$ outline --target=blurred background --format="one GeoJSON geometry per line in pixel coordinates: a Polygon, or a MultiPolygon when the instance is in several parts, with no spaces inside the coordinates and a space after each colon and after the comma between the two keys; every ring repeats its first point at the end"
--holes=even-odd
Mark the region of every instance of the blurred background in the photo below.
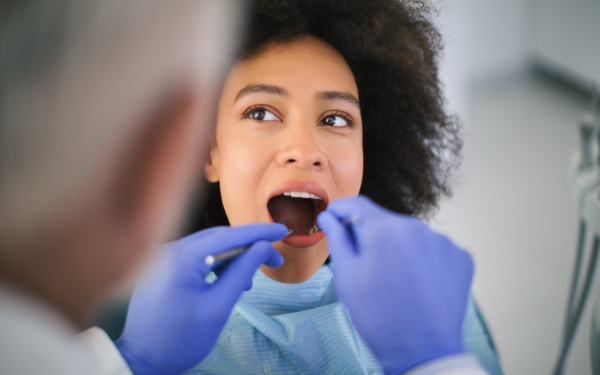
{"type": "MultiPolygon", "coordinates": [[[[473,254],[476,262],[474,293],[493,335],[506,375],[551,374],[558,354],[575,256],[578,225],[578,204],[571,199],[566,175],[571,152],[579,146],[579,121],[583,110],[590,109],[592,82],[600,83],[600,0],[448,0],[440,4],[439,27],[446,41],[441,71],[450,110],[459,115],[464,125],[464,157],[461,168],[455,176],[454,196],[443,201],[431,224],[473,254]]],[[[596,276],[565,367],[565,374],[591,374],[590,353],[590,329],[593,304],[600,293],[600,277],[596,276]]]]}

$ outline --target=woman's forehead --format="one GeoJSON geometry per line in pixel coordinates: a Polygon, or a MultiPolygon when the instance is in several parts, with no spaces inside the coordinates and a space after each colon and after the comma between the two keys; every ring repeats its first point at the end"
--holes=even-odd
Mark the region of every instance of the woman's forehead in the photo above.
{"type": "Polygon", "coordinates": [[[345,60],[339,52],[323,41],[314,37],[305,37],[292,42],[281,44],[272,43],[267,45],[258,53],[250,59],[244,60],[237,64],[231,71],[227,79],[223,95],[234,99],[238,97],[241,92],[249,87],[262,85],[280,89],[288,96],[317,95],[324,92],[343,92],[351,94],[358,99],[358,91],[353,73],[345,60]]]}

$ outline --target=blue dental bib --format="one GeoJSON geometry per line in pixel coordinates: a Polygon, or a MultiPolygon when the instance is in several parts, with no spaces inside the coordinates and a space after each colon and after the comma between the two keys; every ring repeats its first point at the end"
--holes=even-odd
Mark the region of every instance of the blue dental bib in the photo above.
{"type": "MultiPolygon", "coordinates": [[[[347,312],[335,295],[332,281],[333,275],[330,265],[324,265],[308,281],[298,284],[287,284],[274,281],[258,270],[253,280],[253,288],[244,294],[236,305],[215,347],[207,358],[186,374],[382,374],[377,361],[351,325],[347,312]]],[[[502,374],[496,355],[490,343],[489,337],[476,312],[474,305],[469,303],[463,329],[465,345],[482,367],[492,374],[502,374]]]]}

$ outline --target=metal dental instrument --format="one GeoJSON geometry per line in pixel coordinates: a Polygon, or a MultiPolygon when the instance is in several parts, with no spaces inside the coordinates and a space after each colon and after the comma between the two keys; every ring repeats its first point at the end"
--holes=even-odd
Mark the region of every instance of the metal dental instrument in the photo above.
{"type": "MultiPolygon", "coordinates": [[[[210,255],[206,256],[205,261],[205,265],[211,266],[217,263],[225,261],[234,258],[243,253],[249,249],[251,245],[247,245],[249,246],[244,246],[240,247],[215,255],[210,255]]],[[[288,229],[287,236],[291,235],[296,231],[303,228],[313,224],[313,222],[310,222],[300,227],[291,229],[288,229]]]]}

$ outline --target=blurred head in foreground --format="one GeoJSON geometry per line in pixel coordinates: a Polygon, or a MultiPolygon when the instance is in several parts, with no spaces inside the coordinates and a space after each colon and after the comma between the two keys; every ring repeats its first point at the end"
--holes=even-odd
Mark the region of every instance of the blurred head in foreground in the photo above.
{"type": "Polygon", "coordinates": [[[192,183],[201,169],[205,134],[222,68],[227,65],[227,48],[233,28],[233,1],[85,1],[73,0],[39,1],[16,0],[0,2],[0,279],[44,298],[77,322],[82,322],[99,299],[133,270],[153,247],[172,230],[192,183]]]}

